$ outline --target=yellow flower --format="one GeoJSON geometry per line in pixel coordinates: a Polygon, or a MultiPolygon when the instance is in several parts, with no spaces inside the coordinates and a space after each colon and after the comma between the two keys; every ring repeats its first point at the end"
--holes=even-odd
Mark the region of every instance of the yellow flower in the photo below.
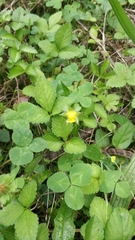
{"type": "Polygon", "coordinates": [[[116,156],[112,156],[111,158],[111,162],[113,162],[113,164],[116,160],[116,156]]]}
{"type": "Polygon", "coordinates": [[[78,112],[75,111],[71,109],[71,110],[68,111],[65,115],[67,118],[67,122],[69,123],[73,123],[78,121],[77,115],[78,117],[78,112]]]}

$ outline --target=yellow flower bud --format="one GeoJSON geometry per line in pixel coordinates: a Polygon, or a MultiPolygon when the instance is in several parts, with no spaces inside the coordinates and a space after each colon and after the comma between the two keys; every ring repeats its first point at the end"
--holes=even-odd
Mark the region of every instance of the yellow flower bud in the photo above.
{"type": "Polygon", "coordinates": [[[70,110],[64,115],[67,117],[67,121],[68,123],[72,123],[77,122],[77,118],[78,114],[77,112],[71,109],[72,110],[70,110]]]}
{"type": "Polygon", "coordinates": [[[113,162],[113,164],[116,160],[116,156],[112,156],[111,158],[111,162],[113,162]]]}

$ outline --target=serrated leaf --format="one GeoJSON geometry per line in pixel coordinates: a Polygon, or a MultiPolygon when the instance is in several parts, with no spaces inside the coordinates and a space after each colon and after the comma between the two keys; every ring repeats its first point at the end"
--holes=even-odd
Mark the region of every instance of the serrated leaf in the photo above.
{"type": "Polygon", "coordinates": [[[52,57],[57,57],[58,55],[58,50],[55,44],[50,42],[49,40],[43,40],[39,42],[38,45],[42,50],[45,54],[47,54],[52,57]]]}
{"type": "Polygon", "coordinates": [[[91,169],[90,164],[80,163],[80,164],[78,163],[74,165],[73,165],[70,170],[70,175],[71,183],[74,185],[80,186],[84,186],[88,184],[90,182],[91,174],[91,169]]]}
{"type": "Polygon", "coordinates": [[[126,84],[126,80],[122,78],[124,77],[119,76],[115,75],[117,76],[112,76],[107,82],[106,86],[113,87],[111,88],[116,87],[120,87],[118,88],[125,86],[126,84]]]}
{"type": "Polygon", "coordinates": [[[52,110],[52,115],[54,115],[58,114],[62,112],[65,106],[71,106],[69,105],[73,104],[74,100],[68,97],[62,96],[60,98],[59,96],[56,100],[52,110]]]}
{"type": "Polygon", "coordinates": [[[116,195],[122,198],[127,198],[131,193],[131,189],[129,183],[125,181],[121,181],[117,183],[115,189],[115,191],[116,195]]]}
{"type": "Polygon", "coordinates": [[[33,138],[33,135],[30,129],[23,127],[22,128],[16,129],[13,131],[12,138],[15,144],[19,146],[25,147],[29,145],[31,142],[33,138]]]}
{"type": "Polygon", "coordinates": [[[62,16],[62,11],[58,11],[60,12],[57,12],[53,14],[49,17],[49,22],[48,20],[49,24],[49,29],[50,29],[59,22],[62,16]]]}
{"type": "Polygon", "coordinates": [[[51,112],[53,106],[55,101],[56,95],[54,90],[51,84],[48,80],[44,78],[41,78],[36,81],[35,90],[35,99],[38,104],[44,108],[47,112],[51,112]]]}
{"type": "Polygon", "coordinates": [[[45,223],[40,223],[42,224],[39,224],[37,236],[36,240],[44,240],[42,239],[47,240],[49,239],[49,232],[47,227],[45,223]]]}
{"type": "Polygon", "coordinates": [[[10,78],[14,78],[24,73],[25,71],[21,66],[17,65],[15,66],[11,69],[10,70],[8,76],[10,78]]]}
{"type": "Polygon", "coordinates": [[[123,208],[117,207],[116,209],[115,207],[108,221],[105,232],[105,239],[114,240],[122,240],[120,239],[127,240],[131,240],[134,234],[134,223],[132,217],[128,211],[128,210],[123,208]],[[115,222],[115,226],[114,228],[114,224],[115,222]]]}
{"type": "Polygon", "coordinates": [[[7,227],[5,229],[1,229],[1,231],[6,240],[17,240],[15,237],[15,233],[14,226],[11,226],[7,227]]]}
{"type": "Polygon", "coordinates": [[[105,118],[107,118],[107,114],[105,110],[101,104],[95,104],[94,107],[94,111],[99,117],[107,119],[105,118]]]}
{"type": "Polygon", "coordinates": [[[37,51],[34,47],[27,45],[22,44],[20,48],[21,51],[24,52],[31,53],[32,54],[36,54],[37,52],[37,51]]]}
{"type": "Polygon", "coordinates": [[[103,227],[100,221],[97,216],[93,216],[88,222],[86,226],[85,235],[85,240],[103,240],[104,238],[104,232],[103,227]]]}
{"type": "Polygon", "coordinates": [[[77,57],[81,52],[79,48],[73,45],[68,45],[70,46],[67,46],[61,49],[59,53],[59,57],[62,59],[71,59],[77,57]]]}
{"type": "Polygon", "coordinates": [[[10,48],[8,52],[9,54],[10,59],[15,63],[21,58],[21,54],[20,53],[17,49],[11,48],[10,48]]]}
{"type": "Polygon", "coordinates": [[[40,138],[37,137],[36,139],[35,137],[29,146],[29,149],[34,152],[39,152],[45,150],[46,146],[46,141],[44,139],[40,138]]]}
{"type": "Polygon", "coordinates": [[[63,172],[59,172],[55,173],[51,176],[48,179],[47,184],[49,188],[55,192],[64,192],[70,185],[69,179],[65,173],[63,172]]]}
{"type": "Polygon", "coordinates": [[[73,138],[67,141],[64,145],[64,150],[68,153],[75,154],[82,153],[86,150],[86,146],[84,142],[79,138],[75,137],[77,138],[73,138]]]}
{"type": "Polygon", "coordinates": [[[55,41],[57,46],[59,50],[63,49],[65,47],[70,45],[72,40],[72,27],[70,23],[67,23],[65,24],[58,29],[55,35],[55,41]]]}
{"type": "Polygon", "coordinates": [[[15,146],[17,147],[14,147],[10,150],[9,155],[11,161],[14,165],[18,165],[18,166],[20,165],[27,164],[32,161],[33,157],[33,153],[27,148],[29,147],[21,147],[15,146]]]}
{"type": "Polygon", "coordinates": [[[0,224],[5,226],[9,226],[15,224],[15,223],[22,214],[23,213],[25,209],[24,208],[20,203],[16,202],[13,202],[9,204],[1,210],[0,211],[0,224]]]}
{"type": "Polygon", "coordinates": [[[132,141],[133,134],[134,132],[134,128],[133,124],[129,121],[128,121],[120,127],[115,133],[112,139],[113,146],[116,148],[124,149],[128,147],[132,141]]]}
{"type": "Polygon", "coordinates": [[[64,197],[65,201],[68,206],[69,207],[74,210],[79,210],[83,207],[84,203],[84,195],[81,189],[77,186],[70,186],[65,193],[64,197]]]}
{"type": "Polygon", "coordinates": [[[94,197],[94,198],[90,206],[90,214],[91,218],[93,216],[97,216],[100,221],[102,224],[103,228],[105,228],[106,223],[109,218],[112,211],[112,208],[110,204],[109,204],[103,199],[99,197],[94,197]]]}
{"type": "Polygon", "coordinates": [[[50,133],[46,133],[43,137],[43,139],[45,139],[46,140],[47,148],[48,149],[51,151],[52,151],[56,152],[60,150],[63,144],[63,141],[62,141],[57,137],[54,135],[50,133]]]}
{"type": "Polygon", "coordinates": [[[36,196],[37,186],[35,181],[32,181],[30,182],[24,186],[20,194],[19,195],[18,199],[21,204],[25,207],[27,208],[30,207],[30,206],[33,202],[36,196]]]}
{"type": "Polygon", "coordinates": [[[60,239],[58,240],[63,240],[73,239],[74,237],[75,232],[74,217],[74,211],[67,206],[63,200],[62,204],[57,213],[57,215],[54,220],[54,230],[52,235],[52,239],[55,240],[60,239]]]}
{"type": "Polygon", "coordinates": [[[60,137],[64,139],[65,140],[67,140],[68,137],[71,132],[72,132],[73,126],[72,124],[68,124],[66,121],[66,118],[65,118],[61,116],[56,116],[52,118],[52,132],[58,137],[60,137]]]}
{"type": "Polygon", "coordinates": [[[24,240],[27,236],[27,240],[36,240],[38,228],[38,219],[37,215],[30,211],[31,210],[26,209],[19,219],[17,221],[15,224],[15,229],[16,235],[19,239],[20,240],[24,240]]]}
{"type": "Polygon", "coordinates": [[[19,116],[25,120],[25,121],[32,122],[34,124],[44,123],[48,122],[50,117],[47,112],[48,111],[46,111],[40,107],[28,102],[23,102],[18,105],[18,110],[19,116]]]}
{"type": "Polygon", "coordinates": [[[92,145],[87,145],[87,149],[86,150],[83,154],[85,157],[94,161],[100,161],[102,158],[102,153],[100,147],[96,144],[90,144],[92,145]]]}

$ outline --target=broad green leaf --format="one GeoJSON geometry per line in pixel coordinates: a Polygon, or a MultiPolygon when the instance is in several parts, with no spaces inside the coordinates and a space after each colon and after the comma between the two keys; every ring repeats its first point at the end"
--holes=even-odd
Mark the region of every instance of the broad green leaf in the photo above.
{"type": "Polygon", "coordinates": [[[59,53],[59,57],[62,59],[71,59],[77,57],[81,52],[79,48],[73,45],[68,45],[70,46],[67,46],[61,49],[59,53]]]}
{"type": "Polygon", "coordinates": [[[16,129],[13,131],[12,138],[15,144],[19,146],[24,147],[28,146],[31,142],[33,138],[33,135],[30,129],[22,127],[23,128],[16,129]]]}
{"type": "Polygon", "coordinates": [[[88,82],[84,82],[81,86],[78,87],[79,92],[82,96],[86,96],[91,94],[93,91],[93,87],[92,83],[88,82]]]}
{"type": "Polygon", "coordinates": [[[3,240],[7,239],[5,240],[17,240],[15,237],[15,233],[14,226],[11,226],[7,227],[5,229],[1,229],[1,231],[5,239],[3,239],[3,240]]]}
{"type": "Polygon", "coordinates": [[[85,240],[103,240],[104,238],[104,232],[103,227],[100,221],[97,216],[93,216],[88,222],[86,226],[85,235],[85,240]]]}
{"type": "Polygon", "coordinates": [[[107,118],[107,114],[105,110],[101,104],[97,104],[97,102],[94,106],[94,111],[97,115],[98,116],[102,118],[106,118],[105,119],[107,118]]]}
{"type": "Polygon", "coordinates": [[[105,231],[105,239],[112,240],[131,240],[133,236],[135,231],[135,226],[132,217],[128,211],[128,210],[123,208],[117,207],[116,209],[115,207],[108,221],[105,231]]]}
{"type": "Polygon", "coordinates": [[[32,161],[28,164],[27,165],[25,168],[25,173],[28,174],[32,174],[38,163],[42,158],[43,156],[43,154],[41,154],[37,155],[36,157],[34,157],[32,161]]]}
{"type": "Polygon", "coordinates": [[[37,215],[30,211],[31,210],[26,209],[24,212],[16,222],[15,224],[15,228],[16,236],[20,239],[18,240],[22,240],[26,239],[26,235],[27,236],[27,240],[36,240],[38,228],[38,219],[37,215]]]}
{"type": "Polygon", "coordinates": [[[70,186],[66,192],[65,193],[64,197],[65,201],[68,206],[69,207],[74,210],[79,210],[83,207],[84,203],[84,195],[82,191],[79,187],[75,186],[70,186]]]}
{"type": "Polygon", "coordinates": [[[49,239],[49,232],[47,227],[45,223],[40,223],[42,224],[39,224],[37,236],[36,240],[44,240],[42,239],[47,240],[49,239]]]}
{"type": "Polygon", "coordinates": [[[25,11],[22,7],[18,7],[18,8],[14,10],[12,16],[12,20],[16,22],[21,22],[21,19],[24,17],[25,11]]]}
{"type": "Polygon", "coordinates": [[[107,132],[105,132],[101,129],[97,129],[95,135],[95,140],[97,145],[102,148],[106,148],[110,143],[110,141],[108,135],[105,133],[107,132]]]}
{"type": "Polygon", "coordinates": [[[7,109],[4,113],[3,115],[4,121],[5,126],[9,129],[14,129],[19,127],[17,126],[26,126],[24,127],[29,128],[29,125],[27,121],[24,122],[24,120],[22,120],[18,113],[18,112],[15,111],[10,109],[7,109]]]}
{"type": "Polygon", "coordinates": [[[88,185],[81,187],[82,190],[84,194],[94,194],[98,192],[99,190],[99,179],[94,177],[91,177],[90,183],[88,185]]]}
{"type": "Polygon", "coordinates": [[[129,121],[128,121],[120,127],[115,133],[112,139],[113,146],[116,148],[124,149],[128,147],[132,141],[132,139],[134,132],[134,128],[133,124],[129,121]]]}
{"type": "Polygon", "coordinates": [[[43,139],[39,137],[36,138],[35,137],[29,146],[29,149],[33,152],[40,152],[44,150],[45,150],[46,146],[46,141],[43,139]]]}
{"type": "Polygon", "coordinates": [[[71,167],[71,161],[68,155],[69,154],[63,154],[58,160],[58,167],[60,171],[69,171],[71,167]]]}
{"type": "Polygon", "coordinates": [[[99,197],[94,197],[94,198],[90,206],[90,214],[91,218],[93,216],[97,216],[100,221],[102,224],[103,228],[105,228],[105,226],[107,222],[107,221],[109,218],[112,211],[112,208],[110,204],[103,199],[99,197]]]}
{"type": "Polygon", "coordinates": [[[9,56],[12,61],[12,62],[16,63],[21,57],[21,56],[20,52],[16,49],[12,48],[10,48],[8,52],[9,56]]]}
{"type": "Polygon", "coordinates": [[[22,44],[20,48],[20,51],[29,53],[34,54],[38,53],[37,52],[37,51],[34,47],[27,45],[22,44]]]}
{"type": "Polygon", "coordinates": [[[70,185],[69,179],[65,173],[63,172],[56,172],[58,173],[54,173],[51,177],[48,178],[47,184],[50,189],[55,192],[62,192],[66,191],[66,190],[70,185]]]}
{"type": "Polygon", "coordinates": [[[49,29],[50,29],[60,21],[62,16],[62,11],[58,11],[60,12],[57,12],[53,14],[49,17],[49,22],[48,20],[49,24],[49,29]]]}
{"type": "Polygon", "coordinates": [[[116,75],[109,78],[111,79],[108,80],[106,85],[113,88],[114,87],[120,87],[118,88],[123,87],[126,85],[126,81],[123,77],[116,75]]]}
{"type": "Polygon", "coordinates": [[[65,24],[58,29],[55,35],[55,39],[56,45],[58,48],[60,50],[70,45],[72,40],[72,25],[69,23],[67,23],[65,24]]]}
{"type": "Polygon", "coordinates": [[[80,94],[79,99],[79,101],[82,107],[87,108],[89,108],[90,107],[92,103],[92,99],[89,97],[82,97],[80,94]]]}
{"type": "Polygon", "coordinates": [[[58,50],[55,44],[50,42],[49,40],[43,40],[39,42],[38,45],[45,54],[47,54],[52,57],[57,57],[58,55],[58,50]]]}
{"type": "Polygon", "coordinates": [[[61,7],[61,2],[64,0],[56,0],[58,1],[54,0],[49,0],[46,4],[47,7],[52,7],[56,9],[60,9],[61,7]]]}
{"type": "Polygon", "coordinates": [[[48,122],[50,117],[47,112],[47,111],[43,109],[40,107],[28,102],[23,102],[18,105],[18,110],[19,116],[25,120],[25,121],[32,122],[34,124],[44,123],[48,122]]]}
{"type": "Polygon", "coordinates": [[[10,150],[9,155],[11,161],[14,165],[18,165],[18,166],[20,165],[27,164],[32,161],[33,157],[33,153],[27,148],[29,147],[21,147],[15,146],[17,147],[14,147],[10,150]]]}
{"type": "Polygon", "coordinates": [[[15,224],[15,223],[22,214],[23,213],[25,209],[24,208],[20,203],[16,202],[13,202],[9,204],[1,210],[0,211],[0,224],[5,226],[9,226],[15,224]]]}
{"type": "Polygon", "coordinates": [[[14,78],[24,73],[25,71],[21,66],[17,65],[13,67],[9,72],[8,77],[10,78],[14,78]]]}
{"type": "Polygon", "coordinates": [[[27,86],[23,88],[22,93],[23,94],[30,97],[35,97],[35,87],[32,85],[27,85],[27,86]]]}
{"type": "Polygon", "coordinates": [[[97,121],[93,118],[83,118],[83,122],[84,126],[91,128],[94,128],[94,130],[97,126],[97,121]]]}
{"type": "Polygon", "coordinates": [[[68,97],[62,96],[61,96],[57,98],[53,107],[52,111],[52,115],[54,115],[58,114],[62,112],[65,106],[69,106],[74,103],[74,100],[68,97]]]}
{"type": "Polygon", "coordinates": [[[36,81],[35,90],[35,98],[36,102],[48,112],[51,112],[53,106],[55,101],[56,95],[54,90],[50,82],[45,78],[41,78],[36,81]]]}
{"type": "Polygon", "coordinates": [[[69,123],[69,124],[67,123],[66,118],[65,118],[62,116],[54,116],[52,119],[52,132],[58,137],[60,137],[64,139],[64,140],[68,140],[67,139],[69,135],[72,131],[73,127],[73,125],[69,123]]]}
{"type": "Polygon", "coordinates": [[[90,164],[81,163],[79,164],[80,163],[73,165],[70,170],[70,175],[71,183],[74,185],[80,186],[84,186],[88,184],[90,182],[91,174],[91,169],[90,164]]]}
{"type": "Polygon", "coordinates": [[[63,200],[61,207],[60,207],[54,220],[54,230],[52,235],[52,239],[55,240],[65,240],[74,239],[75,230],[74,221],[74,211],[67,206],[63,200]]]}
{"type": "Polygon", "coordinates": [[[100,147],[96,144],[90,144],[92,145],[87,145],[87,149],[86,150],[83,154],[85,157],[94,161],[100,161],[102,158],[102,153],[100,147]]]}
{"type": "Polygon", "coordinates": [[[46,34],[48,30],[48,26],[47,22],[45,18],[41,18],[41,17],[36,21],[35,25],[37,26],[38,30],[39,33],[43,33],[45,35],[46,34]]]}
{"type": "Polygon", "coordinates": [[[10,140],[10,135],[8,130],[7,129],[4,129],[0,130],[0,142],[9,142],[10,140]]]}
{"type": "Polygon", "coordinates": [[[86,146],[84,142],[79,138],[75,137],[69,140],[64,144],[64,148],[65,152],[69,153],[73,154],[71,153],[75,154],[82,153],[86,150],[86,146]]]}
{"type": "Polygon", "coordinates": [[[115,191],[116,195],[122,198],[127,198],[131,193],[131,189],[129,183],[125,181],[121,181],[117,183],[115,189],[115,191]]]}
{"type": "Polygon", "coordinates": [[[33,202],[36,196],[37,186],[36,182],[34,181],[30,181],[32,182],[27,183],[23,188],[19,195],[18,199],[19,201],[24,207],[29,208],[30,206],[33,202]]]}
{"type": "Polygon", "coordinates": [[[103,172],[103,180],[100,186],[100,191],[104,192],[105,193],[109,193],[113,192],[115,186],[120,177],[121,177],[122,173],[122,172],[118,170],[113,171],[109,171],[105,170],[103,172]]]}
{"type": "Polygon", "coordinates": [[[45,147],[51,151],[56,152],[60,150],[63,144],[63,141],[62,141],[57,137],[51,133],[45,133],[47,134],[43,135],[43,139],[45,139],[47,146],[45,147]]]}

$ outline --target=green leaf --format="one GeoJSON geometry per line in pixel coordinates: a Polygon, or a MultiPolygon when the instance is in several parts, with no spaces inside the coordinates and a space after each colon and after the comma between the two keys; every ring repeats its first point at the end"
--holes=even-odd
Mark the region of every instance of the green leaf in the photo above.
{"type": "Polygon", "coordinates": [[[3,130],[0,130],[0,142],[9,142],[10,140],[10,138],[9,131],[5,129],[1,129],[3,130]]]}
{"type": "Polygon", "coordinates": [[[6,229],[1,229],[1,231],[6,240],[17,240],[15,237],[15,231],[13,226],[9,226],[9,227],[4,228],[6,229]]]}
{"type": "Polygon", "coordinates": [[[132,217],[128,211],[128,210],[123,208],[117,207],[116,209],[115,207],[108,221],[105,232],[105,239],[112,240],[131,240],[134,234],[134,223],[132,217]],[[114,226],[115,223],[115,228],[114,226]]]}
{"type": "Polygon", "coordinates": [[[9,154],[11,162],[15,165],[20,165],[27,164],[32,161],[33,157],[33,153],[27,148],[29,147],[21,147],[15,146],[17,147],[13,147],[10,151],[9,154]]]}
{"type": "Polygon", "coordinates": [[[71,167],[71,161],[68,155],[69,154],[63,154],[58,160],[58,167],[60,171],[69,171],[71,167]]]}
{"type": "Polygon", "coordinates": [[[107,114],[105,110],[101,104],[95,104],[94,107],[94,111],[97,115],[98,116],[102,118],[106,118],[105,119],[107,118],[107,114]]]}
{"type": "Polygon", "coordinates": [[[107,132],[105,132],[101,129],[97,129],[95,135],[95,140],[97,145],[102,148],[106,148],[110,143],[110,141],[108,135],[105,133],[107,132]]]}
{"type": "Polygon", "coordinates": [[[104,232],[103,227],[100,221],[97,216],[93,216],[88,222],[86,226],[85,235],[85,240],[103,240],[104,238],[104,232]]]}
{"type": "Polygon", "coordinates": [[[43,139],[47,140],[46,141],[47,147],[45,147],[51,151],[56,152],[60,150],[63,144],[63,141],[62,141],[57,137],[54,135],[50,133],[45,133],[47,134],[43,135],[43,139]]]}
{"type": "Polygon", "coordinates": [[[29,146],[29,149],[33,152],[40,152],[44,150],[45,150],[46,146],[46,141],[43,139],[39,137],[36,138],[35,137],[29,146]]]}
{"type": "Polygon", "coordinates": [[[92,145],[87,145],[87,149],[86,150],[83,154],[85,157],[94,161],[100,161],[102,158],[102,153],[100,147],[96,144],[90,144],[92,145]]]}
{"type": "Polygon", "coordinates": [[[84,186],[88,184],[90,182],[91,174],[91,169],[90,164],[80,163],[80,164],[78,163],[74,165],[73,165],[71,169],[70,170],[70,175],[71,183],[74,185],[80,186],[84,186]]]}
{"type": "Polygon", "coordinates": [[[107,221],[109,218],[112,211],[112,208],[110,204],[103,199],[99,197],[94,197],[94,198],[90,206],[90,214],[91,218],[93,216],[97,216],[100,221],[102,224],[103,228],[105,228],[105,226],[107,222],[107,221]]]}
{"type": "Polygon", "coordinates": [[[105,193],[109,193],[113,192],[115,186],[120,177],[121,177],[122,173],[122,172],[118,170],[113,171],[109,171],[105,170],[103,172],[103,180],[100,186],[100,191],[104,192],[105,193]]]}
{"type": "Polygon", "coordinates": [[[135,95],[132,100],[132,108],[135,108],[135,95]]]}
{"type": "Polygon", "coordinates": [[[38,163],[42,158],[43,156],[43,154],[41,154],[37,155],[36,157],[34,157],[32,161],[28,164],[27,165],[25,168],[25,173],[28,174],[32,174],[38,163]]]}
{"type": "Polygon", "coordinates": [[[8,76],[8,78],[14,78],[24,73],[25,71],[21,66],[17,65],[15,66],[11,69],[10,70],[8,76]]]}
{"type": "Polygon", "coordinates": [[[18,113],[18,112],[15,111],[10,109],[8,109],[4,112],[3,116],[4,118],[4,123],[6,127],[10,129],[14,129],[19,127],[22,126],[26,126],[24,127],[29,128],[29,125],[27,121],[24,122],[24,120],[22,120],[18,113]]]}
{"type": "Polygon", "coordinates": [[[128,121],[120,127],[115,133],[112,139],[113,146],[116,148],[124,149],[128,147],[132,141],[132,139],[134,132],[134,128],[133,124],[129,121],[128,121]]]}
{"type": "Polygon", "coordinates": [[[49,234],[48,229],[45,223],[40,223],[42,224],[39,224],[37,236],[36,240],[44,240],[42,239],[47,240],[49,239],[49,234]]]}
{"type": "Polygon", "coordinates": [[[74,219],[74,211],[67,206],[63,200],[62,204],[57,213],[57,215],[54,220],[54,230],[52,235],[52,239],[55,240],[66,240],[73,239],[74,237],[75,232],[74,219]]]}
{"type": "Polygon", "coordinates": [[[97,121],[93,118],[83,118],[83,122],[84,126],[91,128],[96,128],[97,126],[97,121]]]}
{"type": "Polygon", "coordinates": [[[72,40],[72,25],[69,23],[67,23],[65,24],[58,29],[55,35],[55,39],[56,45],[58,48],[60,50],[70,45],[72,40]]]}
{"type": "Polygon", "coordinates": [[[48,30],[48,26],[47,22],[45,18],[40,17],[36,22],[35,25],[37,26],[38,30],[39,33],[43,33],[45,35],[46,34],[48,30]]]}
{"type": "Polygon", "coordinates": [[[58,50],[55,44],[50,42],[49,40],[43,40],[39,42],[38,45],[45,54],[47,54],[52,57],[57,57],[58,55],[58,50]]]}
{"type": "Polygon", "coordinates": [[[38,228],[38,219],[37,215],[30,211],[31,210],[26,209],[19,219],[17,221],[15,224],[15,228],[16,236],[20,239],[18,240],[22,240],[26,239],[26,235],[27,236],[27,240],[36,240],[38,228]]]}
{"type": "Polygon", "coordinates": [[[58,173],[54,173],[51,177],[48,178],[47,184],[50,189],[55,192],[62,192],[66,191],[66,190],[70,185],[69,179],[65,173],[63,172],[56,172],[58,173]]]}
{"type": "Polygon", "coordinates": [[[29,208],[30,206],[33,202],[36,196],[37,186],[36,182],[34,181],[32,181],[30,182],[24,186],[22,190],[19,195],[18,199],[19,201],[24,207],[29,208]]]}
{"type": "Polygon", "coordinates": [[[59,53],[59,57],[62,59],[71,59],[77,57],[81,52],[79,48],[73,45],[68,45],[70,46],[67,46],[61,49],[59,53]]]}
{"type": "Polygon", "coordinates": [[[78,87],[79,92],[82,96],[86,96],[91,94],[93,91],[93,87],[92,83],[88,82],[84,82],[81,86],[78,87]]]}
{"type": "Polygon", "coordinates": [[[22,91],[22,95],[23,94],[30,97],[35,97],[35,87],[33,85],[29,85],[25,87],[24,87],[22,91]]]}
{"type": "Polygon", "coordinates": [[[83,207],[84,203],[84,195],[82,191],[79,187],[75,186],[70,186],[66,192],[65,193],[64,197],[65,201],[68,206],[69,207],[74,210],[79,210],[83,207]]]}
{"type": "Polygon", "coordinates": [[[46,4],[47,7],[52,7],[56,9],[60,9],[61,7],[61,2],[64,0],[56,0],[58,1],[54,0],[49,0],[46,4]]]}
{"type": "Polygon", "coordinates": [[[65,140],[67,140],[68,137],[71,132],[72,132],[73,126],[72,124],[68,124],[66,121],[66,120],[67,119],[62,116],[56,116],[52,118],[52,132],[58,137],[60,137],[64,139],[65,140]]]}
{"type": "Polygon", "coordinates": [[[40,107],[28,102],[23,102],[18,105],[18,112],[21,118],[22,118],[26,121],[31,122],[34,124],[44,123],[48,122],[50,117],[47,112],[48,111],[46,111],[40,107]]]}
{"type": "Polygon", "coordinates": [[[48,20],[49,24],[49,29],[50,29],[60,21],[62,16],[62,11],[58,11],[60,12],[57,12],[53,14],[49,17],[49,22],[48,20]]]}
{"type": "Polygon", "coordinates": [[[55,101],[56,95],[54,90],[51,84],[48,80],[44,78],[41,78],[36,81],[35,90],[35,98],[36,102],[48,112],[51,112],[53,106],[55,101]]]}
{"type": "Polygon", "coordinates": [[[116,195],[122,198],[127,198],[131,193],[131,189],[129,183],[125,181],[121,181],[117,183],[115,189],[115,191],[116,195]]]}
{"type": "Polygon", "coordinates": [[[21,19],[24,17],[25,11],[22,7],[18,7],[18,8],[14,10],[12,16],[12,20],[16,22],[21,22],[21,19]]]}
{"type": "Polygon", "coordinates": [[[83,153],[86,149],[86,147],[85,143],[79,138],[75,137],[67,141],[64,145],[64,150],[68,153],[74,154],[83,153]]]}
{"type": "Polygon", "coordinates": [[[9,56],[12,61],[12,62],[16,63],[21,57],[21,56],[20,52],[16,49],[12,48],[10,48],[8,52],[9,54],[9,56]]]}
{"type": "Polygon", "coordinates": [[[53,107],[52,111],[52,115],[54,115],[58,114],[62,112],[65,106],[71,106],[72,103],[73,105],[74,100],[68,97],[62,96],[61,96],[57,98],[53,107]]]}
{"type": "Polygon", "coordinates": [[[89,108],[90,107],[92,103],[92,99],[89,97],[82,97],[80,94],[79,99],[79,101],[82,107],[87,108],[89,108]]]}
{"type": "Polygon", "coordinates": [[[28,146],[31,142],[33,138],[33,135],[30,129],[22,127],[23,128],[16,129],[13,131],[12,138],[15,144],[20,146],[24,147],[28,146]]]}
{"type": "Polygon", "coordinates": [[[118,19],[118,20],[122,27],[129,37],[133,42],[134,44],[135,42],[135,38],[134,31],[135,33],[135,28],[133,24],[124,10],[121,5],[118,1],[119,0],[109,0],[110,3],[113,9],[115,14],[118,19]]]}
{"type": "Polygon", "coordinates": [[[22,44],[20,48],[20,51],[29,53],[34,54],[38,53],[37,52],[37,51],[34,47],[27,45],[22,44]]]}
{"type": "Polygon", "coordinates": [[[23,213],[25,209],[24,208],[20,203],[16,202],[13,202],[9,204],[1,210],[0,211],[0,224],[5,226],[9,226],[15,224],[15,223],[22,214],[23,213]]]}

